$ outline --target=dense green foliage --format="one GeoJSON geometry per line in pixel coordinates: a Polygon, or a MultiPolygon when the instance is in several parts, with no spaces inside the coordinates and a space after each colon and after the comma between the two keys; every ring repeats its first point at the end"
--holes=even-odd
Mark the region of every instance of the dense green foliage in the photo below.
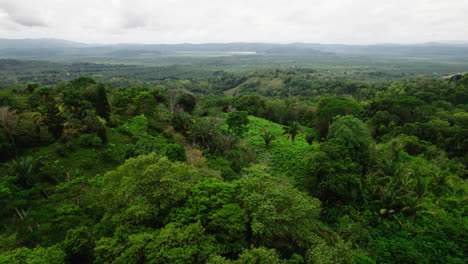
{"type": "Polygon", "coordinates": [[[449,79],[412,78],[389,82],[356,82],[312,72],[275,70],[238,75],[222,74],[197,80],[160,80],[149,86],[114,87],[85,76],[45,87],[35,83],[13,86],[0,91],[0,242],[0,263],[349,263],[465,263],[467,223],[466,206],[466,168],[468,164],[468,74],[455,76],[449,79]]]}

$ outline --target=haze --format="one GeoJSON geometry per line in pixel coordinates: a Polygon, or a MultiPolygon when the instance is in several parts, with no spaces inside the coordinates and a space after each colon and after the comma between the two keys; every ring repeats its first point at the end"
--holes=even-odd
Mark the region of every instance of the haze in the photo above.
{"type": "Polygon", "coordinates": [[[383,1],[361,0],[330,0],[326,1],[306,0],[269,0],[247,0],[228,1],[210,0],[188,1],[177,0],[155,1],[133,0],[81,0],[77,1],[45,0],[0,0],[0,38],[58,38],[90,43],[196,43],[219,42],[259,42],[282,43],[300,42],[319,43],[367,44],[380,43],[416,43],[449,40],[468,40],[468,2],[464,0],[417,0],[411,1],[403,0],[383,1]]]}

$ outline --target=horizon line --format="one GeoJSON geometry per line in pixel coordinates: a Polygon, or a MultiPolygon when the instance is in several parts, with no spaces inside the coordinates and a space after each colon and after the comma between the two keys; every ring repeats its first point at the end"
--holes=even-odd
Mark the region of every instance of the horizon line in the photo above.
{"type": "Polygon", "coordinates": [[[127,42],[109,43],[89,42],[85,42],[65,39],[57,38],[0,38],[0,40],[51,40],[73,42],[78,44],[93,45],[196,45],[219,44],[265,44],[284,45],[303,44],[326,45],[338,45],[361,46],[384,45],[421,45],[428,44],[457,45],[468,45],[468,40],[439,40],[435,41],[415,42],[410,42],[406,43],[400,42],[389,42],[361,44],[341,43],[303,42],[299,41],[283,43],[279,42],[265,42],[251,41],[253,42],[245,41],[219,42],[190,42],[168,43],[158,43],[154,42],[150,43],[136,42],[127,42]]]}

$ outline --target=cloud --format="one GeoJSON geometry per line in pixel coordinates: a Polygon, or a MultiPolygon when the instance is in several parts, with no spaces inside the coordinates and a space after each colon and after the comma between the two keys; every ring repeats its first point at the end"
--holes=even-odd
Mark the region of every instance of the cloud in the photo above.
{"type": "Polygon", "coordinates": [[[121,26],[125,29],[131,29],[144,27],[147,25],[148,21],[145,17],[129,15],[126,15],[124,21],[121,26]]]}
{"type": "Polygon", "coordinates": [[[35,26],[39,27],[43,27],[47,26],[47,24],[44,20],[40,18],[27,16],[15,15],[10,14],[10,16],[12,19],[12,20],[21,25],[29,27],[33,27],[35,26]]]}
{"type": "Polygon", "coordinates": [[[366,0],[246,0],[229,1],[209,0],[188,1],[184,0],[96,0],[0,0],[0,36],[13,38],[52,37],[87,42],[116,43],[120,42],[161,43],[173,43],[190,42],[194,43],[213,42],[277,42],[281,43],[298,42],[342,43],[379,43],[383,42],[402,43],[458,39],[467,41],[468,15],[468,6],[465,0],[415,0],[411,1],[403,0],[382,1],[366,0]],[[21,30],[13,29],[21,26],[21,30]]]}
{"type": "Polygon", "coordinates": [[[149,25],[151,19],[149,14],[147,14],[144,10],[135,10],[124,8],[120,8],[120,12],[119,17],[121,21],[120,24],[122,28],[127,29],[141,28],[149,25]]]}
{"type": "Polygon", "coordinates": [[[0,9],[4,11],[13,22],[19,25],[27,27],[46,27],[47,25],[46,19],[40,9],[39,9],[34,12],[30,12],[32,11],[30,6],[26,4],[15,4],[15,2],[9,1],[0,1],[0,9]]]}

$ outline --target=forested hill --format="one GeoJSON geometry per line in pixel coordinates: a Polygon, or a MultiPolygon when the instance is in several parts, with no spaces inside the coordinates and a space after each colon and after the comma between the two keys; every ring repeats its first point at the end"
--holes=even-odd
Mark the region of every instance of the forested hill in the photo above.
{"type": "Polygon", "coordinates": [[[0,91],[0,263],[209,263],[213,264],[254,263],[302,264],[311,263],[466,263],[467,220],[468,112],[468,74],[457,74],[445,79],[433,79],[419,76],[386,82],[342,79],[322,72],[277,69],[236,75],[224,73],[190,80],[179,78],[154,79],[151,85],[132,85],[121,87],[87,77],[81,77],[51,85],[17,83],[0,91]]]}
{"type": "Polygon", "coordinates": [[[82,56],[124,56],[146,54],[168,54],[184,52],[254,52],[260,54],[293,54],[297,55],[312,54],[329,55],[338,54],[345,55],[407,57],[421,57],[432,58],[443,57],[464,59],[468,58],[468,44],[425,43],[423,44],[386,44],[364,45],[326,44],[302,43],[281,44],[267,43],[233,43],[177,44],[87,44],[57,39],[0,39],[0,57],[6,58],[25,57],[34,57],[38,58],[45,57],[82,56]]]}

